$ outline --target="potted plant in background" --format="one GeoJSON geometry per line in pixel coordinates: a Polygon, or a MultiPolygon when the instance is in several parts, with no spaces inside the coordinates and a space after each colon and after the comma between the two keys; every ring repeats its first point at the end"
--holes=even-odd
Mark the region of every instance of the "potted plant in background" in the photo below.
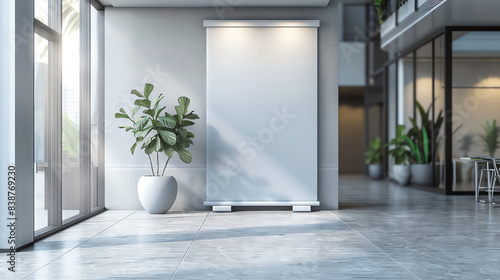
{"type": "MultiPolygon", "coordinates": [[[[454,162],[456,170],[456,182],[472,182],[474,164],[470,162],[455,161],[457,162],[454,162]]],[[[460,145],[458,149],[463,152],[463,157],[468,157],[471,146],[475,144],[474,136],[471,132],[464,134],[459,138],[458,142],[460,145]]]]}
{"type": "Polygon", "coordinates": [[[462,136],[458,141],[458,143],[460,143],[459,149],[461,152],[462,150],[464,154],[463,155],[464,157],[468,157],[469,156],[468,154],[470,150],[470,147],[475,144],[474,138],[474,134],[470,133],[467,133],[463,135],[462,136]]]}
{"type": "Polygon", "coordinates": [[[381,139],[378,137],[372,139],[365,154],[366,158],[366,164],[368,164],[369,177],[373,179],[378,179],[382,178],[383,174],[382,162],[383,160],[383,147],[381,143],[381,139]]]}
{"type": "Polygon", "coordinates": [[[483,135],[479,135],[484,142],[484,148],[485,146],[484,152],[487,152],[490,157],[494,157],[497,149],[498,148],[500,143],[498,139],[498,138],[500,134],[500,128],[496,124],[496,120],[491,121],[493,122],[486,121],[486,125],[483,125],[484,133],[483,135]]]}
{"type": "Polygon", "coordinates": [[[164,176],[165,170],[171,158],[177,153],[182,161],[186,163],[190,163],[192,159],[192,155],[187,149],[193,142],[194,134],[185,128],[194,124],[193,120],[200,118],[193,111],[189,112],[190,99],[186,97],[178,97],[178,103],[175,107],[176,114],[172,115],[164,111],[167,107],[159,105],[165,96],[161,94],[152,101],[150,96],[154,88],[152,84],[145,83],[143,94],[134,89],[131,94],[138,96],[134,103],[136,106],[129,115],[122,107],[115,115],[116,118],[128,119],[132,122],[132,126],[119,126],[123,129],[134,134],[135,142],[130,149],[132,155],[137,148],[142,149],[149,158],[152,175],[141,176],[138,185],[138,193],[140,201],[144,208],[151,214],[164,214],[171,208],[175,200],[177,193],[177,182],[173,176],[164,176]],[[163,153],[168,157],[164,164],[161,172],[160,170],[160,154],[163,153]],[[151,157],[152,153],[156,155],[156,169],[154,166],[151,157]]]}
{"type": "Polygon", "coordinates": [[[389,149],[388,153],[392,158],[394,162],[393,169],[393,179],[401,185],[407,185],[410,180],[411,171],[409,163],[410,156],[410,152],[408,146],[408,137],[406,134],[406,127],[403,125],[397,125],[396,137],[392,139],[387,145],[389,149]]]}
{"type": "MultiPolygon", "coordinates": [[[[413,127],[407,133],[412,163],[411,166],[411,172],[414,183],[423,185],[434,186],[436,182],[433,182],[433,171],[439,174],[439,167],[433,163],[439,161],[436,154],[437,148],[439,146],[441,138],[439,135],[443,120],[443,110],[440,111],[435,120],[434,123],[430,119],[430,112],[432,108],[432,104],[426,112],[420,103],[416,101],[416,106],[420,115],[421,121],[421,128],[413,118],[409,117],[413,127]]],[[[440,176],[435,176],[436,180],[440,176]]]]}

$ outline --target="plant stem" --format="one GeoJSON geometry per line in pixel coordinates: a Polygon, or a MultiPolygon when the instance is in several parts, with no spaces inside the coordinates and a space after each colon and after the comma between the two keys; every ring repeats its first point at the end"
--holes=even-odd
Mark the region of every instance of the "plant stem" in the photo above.
{"type": "Polygon", "coordinates": [[[157,155],[157,174],[159,177],[159,153],[157,152],[156,151],[157,155]]]}
{"type": "Polygon", "coordinates": [[[155,176],[154,170],[152,162],[150,155],[148,155],[148,156],[150,163],[153,177],[154,176],[155,176]]]}
{"type": "Polygon", "coordinates": [[[169,156],[164,167],[162,174],[163,177],[164,175],[164,173],[166,169],[168,163],[170,159],[170,158],[169,156]]]}

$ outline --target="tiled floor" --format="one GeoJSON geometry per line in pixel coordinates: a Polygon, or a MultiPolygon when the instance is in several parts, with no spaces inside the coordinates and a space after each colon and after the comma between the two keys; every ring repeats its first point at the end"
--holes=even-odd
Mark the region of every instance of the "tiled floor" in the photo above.
{"type": "Polygon", "coordinates": [[[341,210],[306,213],[294,213],[286,211],[263,211],[223,213],[170,213],[166,215],[149,215],[143,211],[109,211],[37,243],[32,247],[17,254],[17,273],[7,272],[4,260],[0,278],[49,279],[298,279],[500,279],[500,206],[476,203],[471,196],[444,196],[395,185],[383,181],[371,182],[362,177],[342,177],[340,183],[341,210]]]}

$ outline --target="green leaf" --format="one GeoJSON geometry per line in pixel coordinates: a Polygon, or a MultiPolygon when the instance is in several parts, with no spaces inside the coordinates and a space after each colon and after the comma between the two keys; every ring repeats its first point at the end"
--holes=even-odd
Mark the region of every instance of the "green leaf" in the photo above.
{"type": "Polygon", "coordinates": [[[139,131],[144,129],[147,125],[150,119],[146,117],[143,117],[140,119],[136,122],[135,121],[134,128],[139,131]]]}
{"type": "Polygon", "coordinates": [[[424,163],[426,163],[430,162],[429,159],[429,141],[427,131],[425,127],[422,127],[423,140],[424,158],[424,163]]]}
{"type": "Polygon", "coordinates": [[[157,135],[154,142],[155,144],[155,151],[157,152],[161,150],[162,149],[161,140],[159,136],[157,135]]]}
{"type": "Polygon", "coordinates": [[[200,119],[198,115],[193,113],[195,111],[191,111],[191,112],[185,115],[184,114],[184,119],[200,119]]]}
{"type": "Polygon", "coordinates": [[[147,147],[152,141],[152,137],[148,137],[138,142],[138,146],[142,148],[143,149],[147,147]]]}
{"type": "Polygon", "coordinates": [[[188,131],[187,133],[187,137],[190,138],[194,138],[195,137],[194,134],[188,131]]]}
{"type": "Polygon", "coordinates": [[[167,107],[163,107],[158,110],[155,108],[155,113],[156,111],[155,115],[155,119],[157,119],[162,111],[167,107]]]}
{"type": "Polygon", "coordinates": [[[154,99],[153,104],[152,102],[153,107],[159,106],[159,102],[165,97],[161,94],[159,96],[154,99]]]}
{"type": "Polygon", "coordinates": [[[155,151],[156,145],[155,141],[151,141],[146,147],[145,149],[145,153],[148,155],[149,155],[155,151]]]}
{"type": "Polygon", "coordinates": [[[187,112],[188,108],[190,104],[190,99],[184,96],[178,98],[178,102],[180,106],[183,110],[183,117],[187,112]]]}
{"type": "Polygon", "coordinates": [[[190,163],[192,160],[192,156],[190,152],[188,150],[184,149],[181,149],[176,152],[178,153],[181,160],[186,163],[190,163]]]}
{"type": "Polygon", "coordinates": [[[119,126],[120,130],[121,129],[125,128],[127,132],[133,129],[133,127],[127,126],[119,126]]]}
{"type": "Polygon", "coordinates": [[[191,121],[187,120],[183,120],[181,125],[180,126],[180,127],[184,127],[194,125],[195,123],[191,121]]]}
{"type": "Polygon", "coordinates": [[[175,109],[177,113],[177,121],[180,125],[182,123],[183,119],[184,113],[183,109],[179,106],[175,106],[175,109]]]}
{"type": "Polygon", "coordinates": [[[151,104],[151,101],[150,101],[146,99],[137,99],[134,103],[135,105],[144,107],[149,108],[150,108],[151,104]]]}
{"type": "Polygon", "coordinates": [[[412,156],[413,156],[417,163],[421,163],[420,151],[418,147],[409,137],[405,135],[404,137],[410,147],[412,156]]]}
{"type": "Polygon", "coordinates": [[[154,86],[152,84],[146,83],[144,89],[144,95],[146,99],[149,99],[149,97],[154,88],[154,86]]]}
{"type": "Polygon", "coordinates": [[[149,127],[143,129],[143,130],[138,131],[133,135],[137,138],[144,138],[151,132],[152,128],[151,126],[149,127]]]}
{"type": "Polygon", "coordinates": [[[153,118],[155,114],[155,113],[154,109],[147,109],[149,110],[144,110],[143,113],[148,115],[152,117],[153,118]]]}
{"type": "Polygon", "coordinates": [[[176,124],[176,120],[172,117],[170,116],[167,116],[163,117],[158,117],[158,121],[164,126],[168,128],[175,128],[176,124]]]}
{"type": "Polygon", "coordinates": [[[130,150],[132,155],[133,155],[135,150],[137,146],[137,143],[134,143],[131,148],[130,150]]]}
{"type": "Polygon", "coordinates": [[[134,89],[134,90],[131,91],[131,94],[133,94],[139,97],[144,97],[141,93],[134,89]]]}
{"type": "Polygon", "coordinates": [[[179,128],[178,131],[178,132],[181,136],[182,137],[184,138],[187,137],[187,130],[183,128],[179,128]]]}
{"type": "Polygon", "coordinates": [[[115,114],[115,118],[119,119],[120,118],[129,119],[129,116],[125,114],[117,113],[115,114]]]}
{"type": "Polygon", "coordinates": [[[140,108],[141,107],[138,106],[134,107],[134,108],[132,112],[132,117],[133,119],[136,114],[140,109],[140,108]]]}
{"type": "Polygon", "coordinates": [[[176,135],[172,132],[164,130],[158,130],[158,133],[163,141],[164,141],[169,145],[173,145],[175,144],[177,140],[176,135]]]}
{"type": "Polygon", "coordinates": [[[173,148],[169,146],[164,145],[163,147],[164,151],[165,154],[170,158],[174,156],[174,152],[175,152],[173,148]]]}
{"type": "Polygon", "coordinates": [[[179,143],[183,148],[188,148],[190,145],[190,143],[184,139],[181,139],[179,143]]]}

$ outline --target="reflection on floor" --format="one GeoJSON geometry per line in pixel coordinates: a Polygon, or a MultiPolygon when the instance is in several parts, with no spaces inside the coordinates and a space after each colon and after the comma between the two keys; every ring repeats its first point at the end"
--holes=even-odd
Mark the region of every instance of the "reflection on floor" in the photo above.
{"type": "Polygon", "coordinates": [[[113,278],[146,279],[379,279],[500,279],[500,206],[475,203],[472,196],[445,196],[396,185],[383,181],[370,181],[362,177],[341,177],[340,184],[341,210],[306,213],[295,213],[284,211],[247,211],[228,213],[173,213],[165,215],[149,215],[142,211],[109,211],[48,238],[17,254],[17,273],[8,272],[4,260],[0,278],[51,279],[94,279],[113,278]]]}

